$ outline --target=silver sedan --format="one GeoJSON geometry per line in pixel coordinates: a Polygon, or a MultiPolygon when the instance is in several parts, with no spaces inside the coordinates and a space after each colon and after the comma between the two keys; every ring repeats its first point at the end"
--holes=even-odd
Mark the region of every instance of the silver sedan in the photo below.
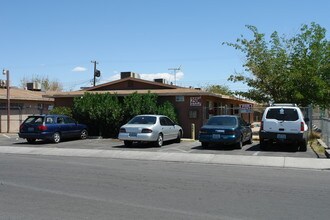
{"type": "Polygon", "coordinates": [[[182,126],[177,125],[170,119],[166,116],[162,115],[138,115],[133,118],[126,124],[121,127],[119,132],[118,139],[123,140],[126,147],[127,146],[131,146],[133,142],[154,142],[157,147],[161,147],[164,141],[175,140],[179,143],[183,134],[182,126]]]}

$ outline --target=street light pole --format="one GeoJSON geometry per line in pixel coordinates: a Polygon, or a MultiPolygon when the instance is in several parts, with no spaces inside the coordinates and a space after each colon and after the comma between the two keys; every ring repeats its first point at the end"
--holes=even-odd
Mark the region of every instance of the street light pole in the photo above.
{"type": "Polygon", "coordinates": [[[7,133],[11,132],[10,131],[10,86],[9,77],[10,79],[9,74],[9,70],[3,70],[3,75],[6,75],[6,81],[7,97],[7,133]]]}

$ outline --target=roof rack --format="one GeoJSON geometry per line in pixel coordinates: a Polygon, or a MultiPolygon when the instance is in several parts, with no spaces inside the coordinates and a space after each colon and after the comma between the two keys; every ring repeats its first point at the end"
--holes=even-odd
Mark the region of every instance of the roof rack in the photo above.
{"type": "Polygon", "coordinates": [[[273,106],[284,106],[297,107],[297,104],[293,103],[274,103],[270,105],[273,106]]]}

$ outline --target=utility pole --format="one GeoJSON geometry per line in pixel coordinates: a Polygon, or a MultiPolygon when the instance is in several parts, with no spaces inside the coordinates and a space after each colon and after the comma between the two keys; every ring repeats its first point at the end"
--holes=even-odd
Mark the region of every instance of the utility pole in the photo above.
{"type": "Polygon", "coordinates": [[[93,85],[95,88],[96,81],[96,77],[100,77],[101,72],[100,71],[96,69],[96,65],[99,63],[96,61],[91,61],[91,63],[94,63],[94,75],[93,73],[94,76],[93,81],[93,85]]]}
{"type": "Polygon", "coordinates": [[[3,73],[3,75],[6,75],[6,81],[7,97],[7,133],[11,132],[10,131],[10,89],[9,74],[9,70],[5,70],[4,68],[3,73]]]}
{"type": "Polygon", "coordinates": [[[170,68],[167,70],[173,70],[174,72],[174,85],[176,85],[176,75],[177,71],[180,71],[181,69],[181,65],[177,68],[170,68]]]}

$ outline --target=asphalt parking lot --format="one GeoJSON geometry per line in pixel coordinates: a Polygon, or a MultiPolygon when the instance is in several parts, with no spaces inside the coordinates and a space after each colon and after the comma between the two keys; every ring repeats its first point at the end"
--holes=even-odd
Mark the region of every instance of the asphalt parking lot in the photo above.
{"type": "Polygon", "coordinates": [[[125,147],[123,143],[116,139],[105,139],[91,138],[84,140],[65,140],[57,144],[42,141],[38,141],[34,144],[28,144],[25,139],[18,138],[17,134],[0,134],[0,146],[21,147],[30,147],[53,148],[90,149],[115,150],[132,151],[164,152],[176,152],[198,154],[208,154],[231,155],[263,156],[284,157],[313,158],[317,158],[317,156],[309,146],[306,152],[300,152],[296,150],[295,146],[290,145],[274,146],[268,151],[262,151],[259,146],[259,142],[255,141],[251,144],[243,146],[243,149],[235,149],[230,146],[226,146],[212,145],[206,148],[202,147],[199,141],[188,140],[184,139],[181,143],[165,143],[160,149],[150,144],[134,144],[130,147],[125,147]]]}

